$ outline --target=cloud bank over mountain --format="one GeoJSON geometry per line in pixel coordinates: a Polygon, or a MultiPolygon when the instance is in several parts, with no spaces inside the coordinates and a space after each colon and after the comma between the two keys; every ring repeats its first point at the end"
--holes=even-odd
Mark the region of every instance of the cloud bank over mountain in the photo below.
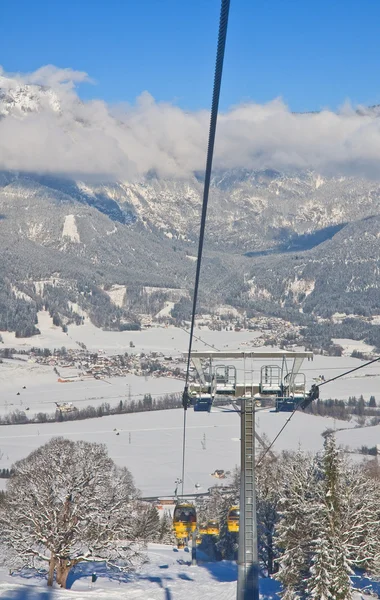
{"type": "MultiPolygon", "coordinates": [[[[100,100],[82,101],[77,94],[76,84],[92,81],[86,73],[68,69],[60,69],[50,65],[28,74],[8,74],[0,69],[0,169],[62,174],[74,176],[126,179],[138,179],[152,170],[162,177],[186,177],[192,172],[204,169],[209,122],[209,111],[186,111],[170,103],[156,102],[148,92],[144,92],[133,105],[111,106],[100,100]]],[[[380,144],[380,109],[354,108],[346,104],[338,113],[326,110],[317,113],[293,114],[280,98],[263,105],[247,103],[232,107],[219,117],[214,167],[225,169],[237,168],[258,169],[272,168],[280,170],[311,169],[331,175],[358,175],[371,178],[379,178],[380,144]]]]}

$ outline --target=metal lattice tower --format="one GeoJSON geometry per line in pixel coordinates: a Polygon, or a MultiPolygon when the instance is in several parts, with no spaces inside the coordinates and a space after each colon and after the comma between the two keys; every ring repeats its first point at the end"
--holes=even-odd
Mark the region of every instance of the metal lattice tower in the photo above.
{"type": "MultiPolygon", "coordinates": [[[[262,381],[255,383],[252,378],[247,382],[245,375],[245,361],[244,363],[244,382],[235,381],[234,390],[228,392],[230,397],[241,400],[241,471],[238,569],[237,600],[259,600],[259,580],[257,534],[255,480],[255,439],[261,440],[260,436],[256,435],[255,426],[255,419],[256,397],[282,394],[285,376],[275,383],[278,389],[263,389],[262,381]]],[[[224,359],[238,360],[255,359],[268,361],[274,359],[283,363],[288,359],[294,362],[289,372],[285,369],[289,376],[288,393],[293,400],[297,398],[295,394],[300,392],[294,383],[303,360],[313,358],[312,352],[276,351],[247,350],[245,351],[192,351],[191,355],[200,383],[191,385],[194,392],[200,396],[204,393],[213,398],[218,392],[218,383],[215,377],[215,389],[209,390],[210,385],[205,378],[201,361],[209,361],[211,374],[213,367],[213,361],[224,359]]],[[[304,388],[302,398],[306,397],[304,388]]],[[[267,364],[267,370],[272,365],[267,364]]],[[[304,377],[304,387],[306,382],[304,377]]],[[[251,377],[253,372],[252,366],[251,377]]]]}
{"type": "Polygon", "coordinates": [[[242,399],[241,416],[241,473],[240,496],[240,520],[239,535],[238,568],[237,600],[259,600],[258,563],[257,531],[256,516],[255,471],[255,402],[253,398],[242,399]]]}

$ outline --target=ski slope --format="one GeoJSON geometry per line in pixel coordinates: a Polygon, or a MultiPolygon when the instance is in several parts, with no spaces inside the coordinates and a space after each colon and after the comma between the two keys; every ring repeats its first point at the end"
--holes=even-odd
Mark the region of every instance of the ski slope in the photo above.
{"type": "MultiPolygon", "coordinates": [[[[70,590],[55,588],[48,591],[45,580],[27,574],[10,576],[4,569],[0,569],[0,599],[5,600],[174,600],[236,600],[236,590],[237,567],[235,563],[225,561],[217,563],[207,561],[207,556],[200,554],[198,566],[191,566],[191,553],[174,551],[171,546],[150,543],[147,554],[149,561],[135,574],[126,576],[107,572],[103,565],[80,564],[69,575],[68,583],[70,590]],[[95,584],[91,584],[91,574],[96,571],[98,578],[95,584]]],[[[270,579],[260,579],[260,600],[280,600],[276,592],[279,588],[278,583],[270,579]]],[[[370,600],[370,597],[355,592],[354,600],[370,600]]]]}

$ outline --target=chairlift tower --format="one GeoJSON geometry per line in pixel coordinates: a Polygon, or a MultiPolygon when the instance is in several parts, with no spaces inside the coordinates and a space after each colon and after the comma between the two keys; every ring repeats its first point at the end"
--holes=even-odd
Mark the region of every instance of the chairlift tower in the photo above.
{"type": "MultiPolygon", "coordinates": [[[[268,373],[268,369],[261,369],[260,383],[254,383],[251,375],[251,380],[242,384],[236,381],[233,393],[228,394],[241,401],[241,469],[238,567],[237,600],[259,600],[259,568],[257,538],[256,494],[255,483],[255,439],[262,439],[255,432],[255,418],[256,400],[261,397],[274,395],[277,399],[282,397],[286,394],[295,399],[295,394],[303,391],[295,388],[294,382],[305,357],[309,360],[313,358],[312,352],[271,351],[273,352],[249,351],[211,352],[195,351],[190,354],[200,382],[198,386],[194,385],[195,401],[198,393],[200,398],[206,389],[206,379],[210,382],[213,378],[213,361],[227,360],[244,360],[244,380],[246,373],[246,359],[277,360],[282,362],[282,373],[279,390],[265,387],[262,373],[268,373]],[[203,373],[202,364],[206,359],[209,364],[209,371],[207,379],[203,373]],[[291,369],[287,369],[286,362],[289,358],[294,360],[291,369]]],[[[215,377],[214,393],[218,394],[218,377],[215,377]]],[[[225,382],[221,382],[221,391],[225,386],[225,382]]],[[[206,391],[210,395],[210,383],[206,391]]],[[[302,393],[307,394],[305,388],[302,393]]]]}
{"type": "Polygon", "coordinates": [[[255,477],[255,399],[251,398],[241,398],[241,465],[240,488],[240,509],[239,532],[238,567],[237,600],[259,600],[258,556],[257,533],[256,504],[255,477]]]}

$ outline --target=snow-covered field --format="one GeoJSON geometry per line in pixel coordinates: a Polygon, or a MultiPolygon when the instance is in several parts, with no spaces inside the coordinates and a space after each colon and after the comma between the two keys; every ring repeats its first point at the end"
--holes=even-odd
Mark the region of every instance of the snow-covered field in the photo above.
{"type": "Polygon", "coordinates": [[[34,579],[27,581],[24,585],[20,577],[11,577],[1,572],[0,598],[14,599],[47,600],[51,598],[55,600],[62,600],[69,597],[75,600],[82,600],[86,598],[95,598],[99,600],[190,600],[232,600],[236,595],[236,565],[232,563],[202,563],[198,566],[191,566],[191,554],[186,552],[175,552],[172,547],[152,543],[149,547],[149,563],[143,566],[137,574],[129,577],[114,575],[107,575],[102,566],[96,570],[99,576],[95,584],[91,587],[91,570],[85,565],[79,565],[69,577],[69,586],[72,582],[71,591],[55,589],[51,595],[34,579]]]}
{"type": "MultiPolygon", "coordinates": [[[[73,402],[77,408],[83,408],[89,405],[94,406],[107,402],[114,407],[121,400],[131,399],[136,401],[142,398],[144,394],[149,393],[155,398],[170,393],[183,391],[183,381],[171,378],[142,377],[130,374],[124,377],[116,377],[105,380],[89,379],[75,381],[68,383],[58,383],[58,377],[51,366],[41,365],[22,360],[5,360],[0,366],[0,383],[2,391],[0,399],[0,414],[7,414],[17,409],[24,411],[28,409],[29,416],[39,412],[55,413],[55,402],[73,402]]],[[[71,369],[69,373],[65,371],[65,375],[71,375],[71,369]]]]}
{"type": "MultiPolygon", "coordinates": [[[[26,456],[33,450],[55,436],[62,436],[75,440],[83,439],[92,442],[102,442],[107,445],[111,458],[120,466],[127,466],[134,476],[136,484],[144,496],[173,494],[176,480],[181,474],[183,419],[183,409],[118,415],[80,421],[6,426],[0,428],[0,450],[3,455],[0,461],[0,467],[10,467],[13,462],[26,456]]],[[[200,484],[200,491],[205,491],[218,481],[210,475],[217,469],[232,470],[239,462],[240,434],[240,418],[233,410],[214,408],[211,413],[194,412],[191,408],[187,412],[187,448],[185,493],[195,493],[195,484],[200,484]]],[[[327,427],[334,428],[334,420],[296,413],[276,444],[275,449],[295,449],[299,446],[306,450],[316,451],[322,448],[323,440],[321,434],[327,427]]],[[[272,440],[290,414],[261,410],[257,415],[257,431],[272,440]]]]}
{"type": "MultiPolygon", "coordinates": [[[[175,486],[174,482],[181,474],[181,459],[183,411],[173,411],[121,415],[83,421],[34,425],[14,425],[1,428],[0,467],[7,467],[54,436],[61,435],[72,438],[106,442],[111,457],[119,464],[130,468],[143,495],[172,494],[175,486]]],[[[58,382],[52,367],[38,365],[30,362],[14,360],[0,364],[0,383],[2,390],[0,401],[0,414],[29,409],[28,415],[38,412],[53,412],[56,402],[73,401],[77,407],[95,406],[105,402],[115,405],[120,399],[139,398],[146,392],[156,396],[183,390],[183,382],[175,379],[139,377],[132,375],[106,380],[86,380],[63,384],[58,382]]],[[[211,414],[188,412],[187,445],[187,478],[184,489],[191,494],[198,483],[203,491],[216,482],[210,475],[216,469],[232,470],[239,460],[239,417],[233,412],[214,409],[211,414]]],[[[111,352],[129,351],[129,340],[135,343],[134,352],[155,350],[176,355],[187,347],[188,334],[180,328],[153,328],[138,332],[103,332],[89,324],[70,327],[68,336],[59,328],[53,326],[47,313],[39,313],[39,325],[43,333],[38,340],[15,340],[19,345],[24,343],[54,347],[69,343],[78,348],[77,341],[83,341],[89,348],[111,352]]],[[[323,441],[321,434],[327,427],[350,427],[346,423],[309,416],[299,413],[292,420],[276,444],[277,450],[301,447],[313,451],[321,449],[323,441]]],[[[380,377],[380,363],[376,364],[321,388],[321,397],[346,398],[350,395],[363,395],[367,399],[379,389],[380,377]]],[[[362,363],[350,357],[331,357],[315,356],[313,361],[305,361],[302,370],[305,374],[308,387],[322,374],[327,380],[362,363]]],[[[250,350],[250,342],[257,333],[228,331],[218,332],[196,329],[196,335],[216,349],[250,350]]],[[[338,441],[353,448],[380,443],[380,427],[338,433],[338,441]],[[368,431],[371,437],[369,445],[368,431]]],[[[257,417],[258,432],[272,439],[289,415],[260,411],[257,417]]],[[[259,380],[261,366],[266,362],[247,359],[244,370],[243,360],[237,363],[239,381],[259,380]]],[[[205,349],[204,343],[195,339],[194,348],[205,349]]]]}
{"type": "MultiPolygon", "coordinates": [[[[98,405],[104,402],[114,405],[121,399],[131,398],[138,399],[146,393],[156,396],[183,390],[183,382],[168,378],[147,378],[130,375],[105,381],[89,379],[66,384],[58,383],[58,378],[51,367],[20,360],[0,363],[0,383],[2,390],[0,401],[0,415],[16,410],[29,410],[31,415],[37,412],[53,412],[56,402],[75,402],[76,406],[98,405]]],[[[153,328],[137,332],[107,332],[97,329],[89,322],[81,326],[70,326],[68,336],[58,327],[54,327],[48,314],[43,311],[39,313],[39,326],[43,334],[29,339],[16,339],[13,334],[3,332],[4,346],[28,349],[32,345],[42,347],[58,347],[79,348],[78,342],[84,342],[89,349],[96,351],[102,350],[110,354],[124,352],[158,352],[178,356],[187,348],[188,334],[184,330],[171,327],[153,328]],[[130,340],[136,345],[132,350],[129,346],[130,340]]],[[[380,362],[321,388],[321,397],[347,399],[349,395],[363,395],[366,400],[380,388],[380,362]]],[[[196,336],[207,342],[207,346],[199,339],[194,340],[194,349],[209,350],[213,345],[216,350],[248,350],[252,347],[250,343],[259,333],[229,331],[217,332],[206,329],[196,329],[196,336]]],[[[333,357],[315,356],[313,361],[305,361],[301,370],[305,374],[308,388],[322,374],[327,380],[347,370],[359,366],[362,362],[349,356],[333,357]]],[[[266,362],[247,359],[244,365],[242,360],[235,362],[238,372],[238,382],[259,381],[261,368],[266,362]]]]}
{"type": "MultiPolygon", "coordinates": [[[[67,334],[61,328],[53,325],[50,314],[41,310],[38,314],[38,326],[42,334],[31,338],[15,338],[14,333],[2,332],[3,342],[2,347],[10,347],[28,349],[33,346],[42,348],[47,347],[51,349],[63,347],[79,349],[79,343],[85,344],[89,351],[103,351],[109,354],[116,354],[121,352],[148,353],[153,351],[178,356],[187,350],[188,342],[188,334],[186,330],[174,327],[156,326],[140,331],[115,332],[98,329],[87,318],[83,325],[71,325],[67,334]],[[130,349],[130,342],[135,346],[130,349]]],[[[206,328],[195,328],[194,350],[262,350],[271,350],[271,348],[253,348],[251,342],[262,333],[255,331],[212,331],[206,328]]],[[[345,398],[349,395],[360,395],[362,392],[365,398],[375,394],[380,382],[380,363],[375,363],[369,367],[350,376],[333,383],[323,389],[323,397],[345,398]]],[[[360,361],[349,356],[337,357],[328,357],[316,355],[313,361],[305,361],[301,371],[305,373],[308,385],[313,384],[313,379],[323,374],[328,380],[347,369],[361,365],[360,361]]],[[[259,379],[260,368],[264,362],[254,361],[253,365],[246,360],[246,379],[251,377],[250,372],[253,366],[255,380],[259,379]]],[[[335,340],[345,344],[351,352],[354,348],[362,351],[371,349],[360,342],[349,340],[335,340]]],[[[239,369],[238,378],[242,382],[244,377],[242,360],[236,365],[239,369]]],[[[0,370],[0,381],[4,381],[9,375],[1,376],[3,366],[0,370]]]]}
{"type": "Polygon", "coordinates": [[[336,435],[337,443],[344,448],[359,449],[363,446],[372,447],[380,443],[380,425],[353,429],[349,431],[338,431],[336,435]]]}
{"type": "MultiPolygon", "coordinates": [[[[0,468],[8,467],[54,436],[105,443],[114,462],[130,469],[143,496],[169,495],[174,493],[176,479],[181,475],[183,411],[178,410],[120,415],[74,422],[5,426],[0,428],[0,468]]],[[[236,596],[236,565],[232,563],[210,563],[205,559],[196,568],[190,565],[190,555],[162,545],[151,545],[148,552],[150,561],[137,574],[122,580],[100,572],[97,582],[91,587],[90,578],[92,566],[79,565],[73,574],[71,590],[46,590],[44,581],[11,576],[4,570],[0,571],[0,598],[12,600],[54,600],[95,598],[99,600],[123,599],[140,600],[233,600],[236,596]]],[[[157,395],[182,390],[183,382],[173,379],[142,378],[131,375],[106,381],[89,380],[60,385],[52,368],[21,361],[5,361],[0,367],[0,383],[2,387],[0,413],[29,408],[30,412],[52,412],[55,402],[73,401],[77,406],[96,405],[106,401],[115,404],[120,398],[135,397],[145,393],[157,395]]],[[[185,493],[204,491],[218,482],[210,474],[217,469],[231,470],[239,463],[240,419],[233,409],[215,407],[210,414],[187,411],[187,441],[185,493]]],[[[51,325],[50,318],[40,314],[40,325],[44,333],[33,340],[11,340],[11,334],[3,335],[6,346],[22,346],[26,342],[43,347],[78,347],[77,341],[84,342],[89,349],[105,351],[109,354],[130,351],[129,342],[135,343],[134,352],[159,351],[176,355],[186,349],[188,338],[183,330],[171,328],[156,328],[138,332],[101,332],[89,324],[70,328],[68,336],[51,325]]],[[[322,432],[329,428],[347,427],[351,429],[337,432],[338,443],[352,447],[380,443],[380,427],[352,430],[353,424],[297,413],[274,446],[274,450],[302,448],[313,452],[321,449],[323,444],[322,432]]],[[[321,396],[343,398],[362,394],[367,399],[379,389],[380,365],[376,364],[365,370],[321,388],[321,396]]],[[[337,358],[316,356],[313,362],[305,361],[303,370],[309,387],[320,374],[328,379],[361,364],[357,359],[346,357],[337,358]]],[[[214,332],[201,329],[195,333],[216,349],[250,350],[250,341],[256,336],[251,332],[214,332]]],[[[272,440],[290,415],[285,413],[277,414],[262,408],[256,414],[257,432],[272,440]]],[[[261,580],[262,600],[277,600],[277,584],[271,580],[261,580]]],[[[262,361],[255,361],[253,378],[258,381],[262,361]]],[[[251,363],[246,360],[245,381],[251,380],[251,363]]],[[[239,381],[244,379],[244,367],[241,362],[237,364],[239,381]]],[[[195,349],[205,349],[203,342],[195,341],[195,349]]],[[[356,594],[354,600],[360,600],[363,596],[356,594]]],[[[4,488],[5,480],[0,480],[0,487],[4,488]]]]}
{"type": "MultiPolygon", "coordinates": [[[[169,378],[140,377],[132,375],[101,380],[89,379],[67,383],[58,383],[58,377],[50,366],[40,365],[22,360],[5,360],[0,366],[0,383],[2,391],[0,399],[0,414],[6,414],[15,410],[29,410],[31,415],[41,411],[51,413],[55,411],[55,402],[74,402],[77,407],[96,406],[108,401],[113,406],[121,399],[125,400],[130,397],[136,401],[148,392],[155,397],[174,392],[183,391],[183,382],[177,379],[169,378]]],[[[380,363],[375,363],[369,367],[321,388],[321,397],[347,399],[349,395],[363,396],[367,401],[372,394],[376,396],[377,391],[380,387],[380,363]]],[[[302,371],[306,374],[308,388],[321,373],[328,379],[340,374],[345,370],[360,365],[362,361],[347,357],[341,358],[316,356],[313,361],[305,361],[302,371]]],[[[259,381],[261,367],[265,361],[254,361],[253,379],[259,381]]],[[[247,361],[245,378],[247,382],[252,380],[251,365],[247,361]]],[[[238,369],[238,380],[244,381],[242,363],[235,362],[238,369]]]]}
{"type": "MultiPolygon", "coordinates": [[[[13,332],[1,332],[5,347],[23,348],[38,347],[59,348],[63,346],[67,348],[79,348],[78,342],[85,344],[90,351],[103,350],[111,355],[126,351],[130,352],[130,341],[136,345],[132,352],[142,352],[159,351],[178,355],[187,350],[188,340],[188,335],[185,330],[173,327],[158,326],[139,331],[126,331],[122,332],[106,331],[96,328],[87,318],[83,325],[70,325],[67,333],[63,332],[61,327],[57,327],[52,324],[52,320],[48,312],[41,310],[38,314],[38,326],[42,334],[28,338],[16,338],[13,332]]],[[[259,336],[260,332],[244,331],[227,331],[217,332],[202,328],[202,330],[196,329],[195,335],[200,337],[208,343],[220,349],[227,346],[232,349],[237,349],[243,344],[259,336]]],[[[195,338],[194,343],[194,349],[204,348],[204,344],[195,338]]]]}
{"type": "MultiPolygon", "coordinates": [[[[4,570],[0,570],[0,598],[6,600],[85,600],[236,600],[237,565],[226,561],[217,563],[207,562],[206,557],[200,553],[198,566],[191,566],[191,554],[183,551],[173,551],[173,547],[157,544],[150,544],[148,551],[149,562],[143,566],[139,572],[131,576],[121,576],[108,574],[102,566],[98,566],[79,564],[69,576],[68,582],[70,590],[55,589],[47,590],[45,581],[34,578],[27,579],[17,575],[11,576],[4,570]],[[91,575],[94,570],[98,573],[98,578],[95,584],[91,584],[91,575]]],[[[260,600],[279,600],[277,594],[278,584],[270,579],[260,579],[260,600]]],[[[369,600],[369,596],[354,594],[354,600],[369,600]]]]}
{"type": "Polygon", "coordinates": [[[365,343],[366,342],[343,338],[332,338],[332,340],[335,344],[340,345],[343,349],[344,354],[349,355],[355,350],[360,352],[367,353],[374,351],[374,347],[365,343]]]}

